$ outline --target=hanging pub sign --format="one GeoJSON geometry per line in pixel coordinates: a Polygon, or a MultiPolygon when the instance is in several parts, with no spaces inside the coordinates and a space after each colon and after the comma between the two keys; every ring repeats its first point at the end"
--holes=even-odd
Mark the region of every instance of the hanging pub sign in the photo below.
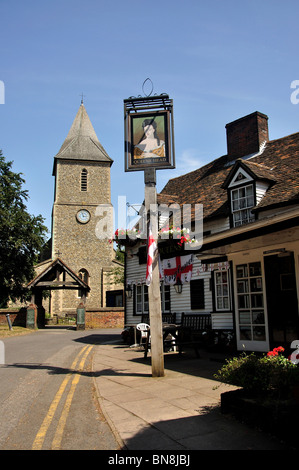
{"type": "Polygon", "coordinates": [[[172,102],[167,95],[162,95],[153,97],[137,98],[130,98],[124,101],[125,123],[125,171],[133,171],[144,170],[148,168],[165,169],[170,169],[175,167],[174,162],[174,150],[172,102]]]}

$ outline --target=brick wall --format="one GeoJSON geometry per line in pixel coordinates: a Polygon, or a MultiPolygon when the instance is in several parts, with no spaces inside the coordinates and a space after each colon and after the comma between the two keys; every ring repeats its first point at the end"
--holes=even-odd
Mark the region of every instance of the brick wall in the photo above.
{"type": "Polygon", "coordinates": [[[106,308],[90,309],[86,309],[85,318],[85,324],[86,328],[124,328],[124,307],[114,307],[106,308]]]}
{"type": "MultiPolygon", "coordinates": [[[[87,310],[85,316],[85,324],[86,328],[124,328],[124,308],[119,307],[115,307],[107,308],[109,307],[103,308],[93,309],[87,310]]],[[[9,314],[12,326],[19,326],[26,327],[26,318],[27,308],[21,308],[19,309],[0,309],[0,325],[6,325],[8,326],[6,314],[9,314]]]]}
{"type": "Polygon", "coordinates": [[[8,325],[7,319],[6,315],[9,314],[10,316],[10,320],[12,324],[12,326],[19,326],[26,327],[26,319],[27,309],[25,308],[15,309],[11,308],[13,309],[0,309],[0,325],[8,325]]]}

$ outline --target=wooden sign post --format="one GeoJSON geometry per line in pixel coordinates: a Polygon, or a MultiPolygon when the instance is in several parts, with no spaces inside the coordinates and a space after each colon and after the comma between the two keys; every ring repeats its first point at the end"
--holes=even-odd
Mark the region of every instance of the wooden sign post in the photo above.
{"type": "MultiPolygon", "coordinates": [[[[152,268],[152,280],[148,288],[150,325],[151,345],[151,354],[152,376],[155,377],[164,377],[163,335],[161,305],[160,280],[159,265],[159,258],[158,249],[156,249],[154,253],[152,268]]],[[[157,245],[158,231],[157,195],[156,186],[156,173],[154,168],[144,170],[145,182],[145,205],[146,213],[149,214],[149,221],[151,225],[152,233],[157,245]]]]}
{"type": "MultiPolygon", "coordinates": [[[[158,215],[156,181],[156,170],[169,169],[175,168],[173,121],[173,103],[167,94],[149,96],[143,97],[130,97],[124,101],[125,147],[125,171],[144,171],[145,191],[145,208],[150,221],[153,236],[158,248],[158,215]]],[[[148,288],[151,345],[152,377],[164,377],[163,330],[162,321],[159,264],[159,254],[157,248],[154,254],[152,265],[152,278],[148,288]]],[[[144,83],[152,80],[148,79],[144,83]]]]}

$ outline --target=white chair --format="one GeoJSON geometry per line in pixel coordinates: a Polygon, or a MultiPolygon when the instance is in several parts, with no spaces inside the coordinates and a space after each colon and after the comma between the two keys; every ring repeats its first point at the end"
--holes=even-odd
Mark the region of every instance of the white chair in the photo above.
{"type": "Polygon", "coordinates": [[[139,330],[141,334],[140,337],[140,345],[145,344],[147,337],[148,333],[147,332],[150,328],[151,327],[147,324],[145,323],[141,323],[136,326],[137,330],[139,330]]]}

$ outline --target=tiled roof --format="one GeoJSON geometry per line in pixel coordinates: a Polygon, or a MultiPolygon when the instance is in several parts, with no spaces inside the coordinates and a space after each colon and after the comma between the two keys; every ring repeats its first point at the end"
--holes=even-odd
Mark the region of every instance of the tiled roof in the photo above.
{"type": "Polygon", "coordinates": [[[161,204],[167,204],[167,205],[171,204],[175,204],[180,202],[180,200],[179,196],[171,195],[164,193],[160,193],[158,196],[159,200],[158,203],[161,204]]]}
{"type": "Polygon", "coordinates": [[[258,164],[262,163],[271,168],[276,179],[276,183],[268,190],[265,196],[261,201],[257,208],[258,209],[265,209],[273,206],[297,203],[299,203],[299,133],[297,133],[268,143],[263,155],[258,156],[255,160],[258,164]]]}
{"type": "MultiPolygon", "coordinates": [[[[248,159],[237,160],[235,164],[239,162],[253,174],[257,180],[268,180],[271,186],[255,209],[262,210],[281,205],[299,203],[299,132],[280,139],[269,141],[262,152],[248,159]]],[[[227,216],[229,212],[229,208],[227,196],[227,190],[223,186],[234,166],[230,164],[228,156],[225,155],[212,161],[206,165],[185,175],[169,180],[166,185],[158,196],[158,202],[168,196],[175,199],[180,204],[192,204],[199,203],[203,204],[204,218],[227,216]]]]}

